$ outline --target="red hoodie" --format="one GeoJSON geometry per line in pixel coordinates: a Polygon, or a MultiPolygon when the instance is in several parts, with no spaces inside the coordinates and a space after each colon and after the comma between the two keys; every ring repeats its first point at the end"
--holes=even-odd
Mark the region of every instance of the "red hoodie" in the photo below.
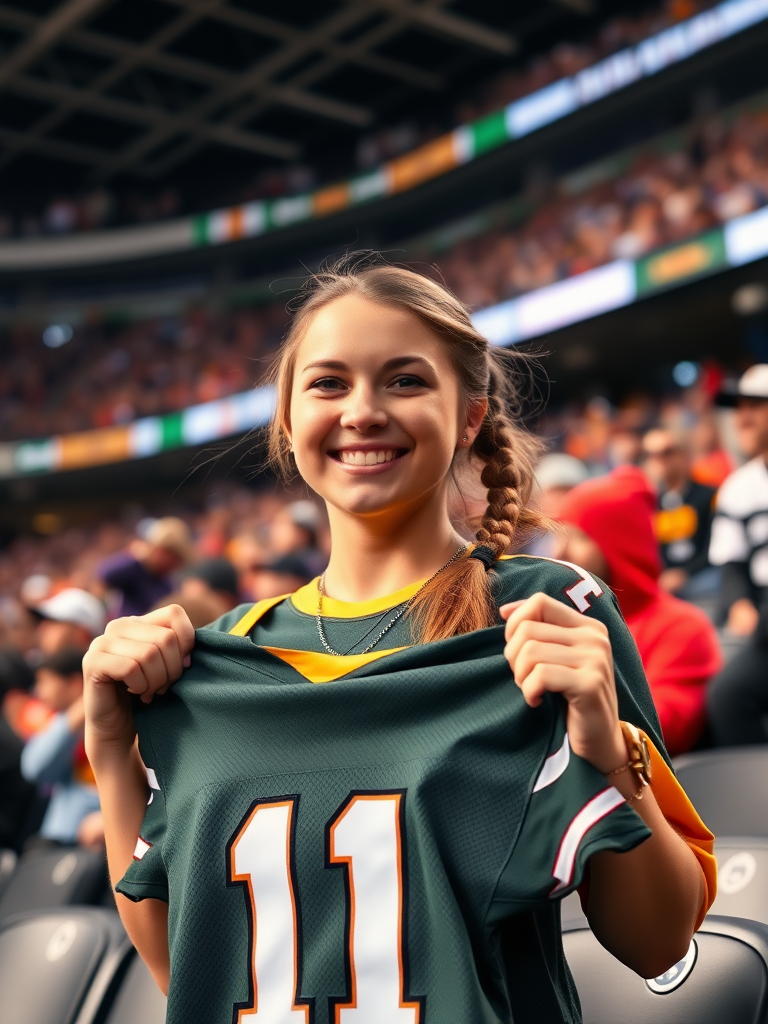
{"type": "Polygon", "coordinates": [[[609,569],[609,582],[639,650],[659,716],[666,745],[672,756],[690,750],[702,730],[705,716],[705,689],[707,681],[721,668],[722,660],[717,635],[711,623],[701,610],[663,591],[658,584],[660,564],[652,517],[656,507],[656,497],[643,473],[637,467],[619,467],[606,476],[580,484],[567,494],[560,510],[560,520],[577,526],[599,545],[609,569]]]}

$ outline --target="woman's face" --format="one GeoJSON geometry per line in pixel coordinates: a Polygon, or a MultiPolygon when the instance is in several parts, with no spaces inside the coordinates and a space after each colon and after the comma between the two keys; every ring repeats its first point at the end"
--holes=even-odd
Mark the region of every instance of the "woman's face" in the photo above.
{"type": "MultiPolygon", "coordinates": [[[[480,424],[468,423],[457,378],[444,343],[412,314],[384,306],[353,293],[331,301],[313,316],[297,349],[287,431],[292,441],[297,468],[306,482],[332,506],[355,515],[373,516],[396,512],[411,512],[445,492],[449,470],[457,447],[466,432],[471,442],[480,424]]],[[[471,408],[469,419],[477,421],[478,411],[471,408]]]]}

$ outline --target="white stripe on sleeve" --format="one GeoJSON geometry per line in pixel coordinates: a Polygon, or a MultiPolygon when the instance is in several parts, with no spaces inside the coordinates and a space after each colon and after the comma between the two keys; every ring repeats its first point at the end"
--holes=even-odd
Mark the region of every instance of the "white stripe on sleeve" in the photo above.
{"type": "Polygon", "coordinates": [[[565,771],[570,761],[570,748],[567,732],[560,748],[546,759],[532,792],[536,793],[554,783],[565,771]]]}
{"type": "Polygon", "coordinates": [[[579,846],[587,832],[599,821],[625,802],[625,798],[615,787],[610,786],[591,799],[572,820],[562,838],[552,874],[558,883],[550,893],[550,897],[556,896],[560,891],[570,885],[573,875],[575,861],[579,846]]]}
{"type": "Polygon", "coordinates": [[[149,843],[140,836],[139,835],[133,856],[134,860],[141,860],[151,848],[152,844],[149,843]]]}

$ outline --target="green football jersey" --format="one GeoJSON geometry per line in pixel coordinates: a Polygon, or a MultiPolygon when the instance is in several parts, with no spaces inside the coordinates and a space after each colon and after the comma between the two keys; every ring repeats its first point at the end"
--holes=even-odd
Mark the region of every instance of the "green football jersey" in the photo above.
{"type": "MultiPolygon", "coordinates": [[[[228,635],[245,608],[198,632],[191,667],[167,695],[136,711],[140,745],[150,784],[149,802],[134,860],[117,889],[130,898],[168,900],[171,973],[167,1020],[172,1024],[479,1024],[579,1021],[578,1002],[563,955],[559,931],[559,899],[581,883],[589,856],[599,850],[628,851],[651,833],[606,778],[568,748],[564,701],[549,694],[535,710],[526,705],[503,656],[503,625],[426,645],[411,645],[407,621],[400,620],[386,636],[386,650],[360,654],[415,589],[361,606],[323,605],[328,640],[347,657],[324,654],[315,629],[316,583],[268,609],[243,636],[228,635]]],[[[583,571],[547,560],[522,557],[500,562],[496,578],[500,603],[542,590],[607,623],[613,639],[621,715],[644,728],[659,748],[658,727],[637,654],[610,591],[583,571]]]]}

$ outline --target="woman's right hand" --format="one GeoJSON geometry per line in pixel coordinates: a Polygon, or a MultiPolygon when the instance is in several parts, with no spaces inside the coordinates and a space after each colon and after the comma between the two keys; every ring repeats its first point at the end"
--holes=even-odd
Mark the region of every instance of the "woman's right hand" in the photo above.
{"type": "Polygon", "coordinates": [[[83,660],[86,737],[89,758],[96,756],[100,744],[130,747],[136,738],[129,694],[137,694],[143,702],[149,703],[155,694],[164,693],[190,663],[190,656],[194,641],[194,629],[185,611],[178,605],[168,605],[145,615],[120,618],[109,623],[104,634],[94,640],[83,660]]]}

